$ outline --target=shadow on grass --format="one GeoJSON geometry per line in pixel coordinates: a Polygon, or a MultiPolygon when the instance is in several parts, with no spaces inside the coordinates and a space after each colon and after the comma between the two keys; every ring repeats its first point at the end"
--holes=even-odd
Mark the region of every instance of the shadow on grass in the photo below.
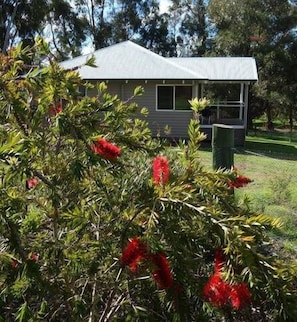
{"type": "Polygon", "coordinates": [[[247,151],[257,152],[266,156],[280,159],[297,160],[297,150],[296,146],[292,145],[266,141],[260,142],[262,141],[246,141],[244,147],[242,148],[239,147],[238,150],[247,151]]]}
{"type": "Polygon", "coordinates": [[[292,142],[296,143],[297,141],[297,133],[295,130],[293,133],[287,132],[289,131],[284,132],[278,131],[274,131],[254,130],[250,130],[249,133],[249,135],[256,139],[257,138],[259,138],[273,140],[288,142],[292,142]]]}
{"type": "MultiPolygon", "coordinates": [[[[279,159],[288,160],[297,160],[297,146],[292,145],[288,145],[280,143],[276,143],[264,141],[262,142],[250,141],[246,141],[244,146],[235,146],[234,152],[240,154],[249,154],[262,155],[268,157],[279,159]]],[[[201,150],[210,152],[212,151],[212,147],[210,142],[204,142],[201,146],[201,150]]]]}

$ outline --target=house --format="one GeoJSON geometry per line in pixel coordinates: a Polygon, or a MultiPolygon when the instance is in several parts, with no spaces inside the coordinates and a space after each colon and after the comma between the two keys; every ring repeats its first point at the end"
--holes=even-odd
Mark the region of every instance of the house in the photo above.
{"type": "MultiPolygon", "coordinates": [[[[209,140],[211,136],[212,124],[217,123],[232,125],[235,130],[235,144],[240,145],[244,143],[247,124],[247,120],[249,85],[258,79],[256,64],[253,57],[216,57],[166,58],[152,52],[130,41],[125,41],[93,52],[98,67],[85,66],[87,55],[77,57],[60,63],[65,68],[73,68],[79,66],[78,71],[82,78],[92,82],[105,81],[108,85],[109,92],[118,95],[123,101],[131,97],[135,87],[141,85],[144,89],[144,94],[140,97],[136,97],[135,101],[141,106],[147,107],[149,111],[148,122],[153,134],[173,138],[187,138],[187,128],[189,121],[193,116],[188,100],[194,97],[205,97],[211,99],[212,105],[201,114],[201,128],[208,136],[209,140]],[[170,129],[170,133],[164,133],[164,129],[167,125],[170,129]]],[[[88,91],[87,96],[96,94],[88,91]]]]}

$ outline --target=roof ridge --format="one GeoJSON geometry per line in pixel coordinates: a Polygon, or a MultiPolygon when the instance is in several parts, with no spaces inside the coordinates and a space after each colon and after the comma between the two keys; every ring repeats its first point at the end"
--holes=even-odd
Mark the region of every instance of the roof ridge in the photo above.
{"type": "Polygon", "coordinates": [[[68,58],[67,60],[62,61],[62,63],[69,62],[67,61],[72,61],[76,59],[83,59],[81,58],[91,56],[93,55],[94,57],[96,53],[105,49],[109,49],[111,47],[119,45],[124,43],[127,42],[133,43],[133,42],[129,40],[125,40],[127,41],[124,41],[112,44],[108,46],[96,49],[96,50],[91,51],[88,53],[77,56],[72,58],[68,58]]]}
{"type": "Polygon", "coordinates": [[[164,57],[154,52],[153,52],[146,48],[133,42],[133,41],[128,40],[124,42],[128,42],[132,44],[141,50],[142,50],[148,54],[156,57],[159,59],[161,59],[167,63],[168,63],[176,68],[177,68],[191,74],[192,76],[201,78],[202,80],[201,76],[203,76],[203,78],[207,79],[207,77],[205,77],[205,75],[199,75],[191,70],[183,66],[181,66],[168,60],[168,58],[174,58],[172,57],[164,57]]]}

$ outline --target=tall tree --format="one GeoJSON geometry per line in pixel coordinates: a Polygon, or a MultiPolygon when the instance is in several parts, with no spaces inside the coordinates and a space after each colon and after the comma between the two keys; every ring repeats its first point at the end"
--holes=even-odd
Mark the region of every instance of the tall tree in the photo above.
{"type": "Polygon", "coordinates": [[[112,33],[112,37],[115,42],[117,42],[131,39],[131,38],[137,34],[142,26],[142,21],[150,14],[151,8],[150,10],[151,2],[154,6],[155,1],[148,1],[126,0],[120,0],[117,6],[117,10],[114,15],[111,19],[113,27],[112,33]]]}
{"type": "Polygon", "coordinates": [[[139,44],[149,49],[154,52],[164,56],[176,56],[176,43],[172,31],[170,27],[170,15],[167,13],[160,13],[158,1],[152,0],[148,5],[145,11],[145,16],[143,17],[141,25],[136,40],[139,44]]]}
{"type": "Polygon", "coordinates": [[[169,10],[171,17],[172,27],[175,31],[176,38],[177,42],[177,51],[180,56],[200,56],[204,55],[207,49],[208,30],[208,26],[206,14],[206,5],[207,5],[205,0],[173,0],[169,10]]]}
{"type": "Polygon", "coordinates": [[[62,60],[70,56],[80,55],[83,47],[91,47],[96,50],[127,39],[132,39],[152,50],[165,55],[173,55],[175,47],[174,38],[170,36],[169,27],[169,15],[161,15],[159,9],[159,1],[155,0],[146,1],[124,0],[119,1],[109,0],[53,0],[49,1],[43,0],[4,0],[0,7],[1,20],[0,27],[1,35],[0,44],[4,51],[21,40],[29,45],[33,43],[36,36],[41,35],[51,40],[51,46],[58,59],[62,60]]]}
{"type": "Polygon", "coordinates": [[[32,45],[36,36],[41,35],[53,40],[52,44],[57,54],[59,59],[64,59],[70,55],[74,56],[80,53],[81,46],[86,38],[87,27],[86,19],[82,16],[77,15],[76,8],[72,6],[71,1],[59,0],[45,1],[47,0],[2,0],[0,7],[0,12],[1,16],[0,25],[0,45],[4,53],[7,49],[21,41],[26,45],[32,45]]]}
{"type": "Polygon", "coordinates": [[[40,32],[47,10],[47,4],[46,0],[2,0],[0,6],[0,13],[1,17],[0,26],[0,45],[3,52],[6,52],[9,47],[21,39],[24,42],[29,45],[33,45],[36,33],[40,32]]]}
{"type": "Polygon", "coordinates": [[[76,7],[71,4],[71,1],[59,0],[52,0],[48,8],[47,17],[46,15],[47,21],[46,21],[48,29],[50,29],[49,35],[52,39],[52,43],[57,54],[57,59],[62,60],[70,56],[78,56],[81,52],[82,47],[85,43],[88,33],[89,28],[88,27],[89,23],[85,16],[78,14],[76,7]]]}
{"type": "Polygon", "coordinates": [[[166,37],[168,33],[166,19],[160,16],[159,7],[159,1],[153,0],[147,1],[125,0],[115,1],[77,0],[76,2],[79,13],[88,21],[89,34],[93,44],[94,49],[98,49],[120,41],[132,39],[156,51],[160,51],[157,47],[162,48],[162,42],[166,43],[166,37]]]}
{"type": "Polygon", "coordinates": [[[147,23],[141,28],[137,42],[148,49],[163,56],[177,56],[177,43],[171,28],[170,27],[170,16],[167,12],[160,15],[154,13],[147,18],[147,23]]]}
{"type": "Polygon", "coordinates": [[[105,47],[111,44],[111,40],[112,26],[110,22],[110,16],[115,13],[115,1],[111,0],[110,1],[102,0],[76,0],[75,4],[77,12],[83,19],[87,21],[87,26],[85,31],[89,37],[90,46],[91,44],[94,49],[105,47]]]}
{"type": "Polygon", "coordinates": [[[265,1],[255,0],[249,1],[239,0],[235,2],[231,2],[226,0],[211,0],[209,6],[208,11],[211,19],[217,29],[215,49],[217,55],[231,55],[244,56],[253,55],[257,60],[260,80],[254,87],[254,100],[252,106],[257,106],[257,110],[252,112],[261,113],[265,112],[267,117],[267,125],[268,129],[273,129],[273,116],[277,111],[277,107],[282,106],[281,102],[288,101],[289,90],[288,78],[295,84],[297,80],[288,75],[288,66],[293,66],[294,62],[293,52],[289,49],[295,46],[297,39],[295,29],[297,25],[296,6],[292,1],[284,0],[269,0],[265,1]]]}

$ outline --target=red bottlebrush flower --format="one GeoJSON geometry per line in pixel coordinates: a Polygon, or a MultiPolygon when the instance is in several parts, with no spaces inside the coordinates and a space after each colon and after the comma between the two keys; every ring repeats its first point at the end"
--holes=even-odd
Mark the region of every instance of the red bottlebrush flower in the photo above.
{"type": "Polygon", "coordinates": [[[214,273],[209,279],[203,290],[203,295],[206,300],[210,302],[214,305],[220,307],[227,305],[231,305],[235,309],[240,309],[246,305],[251,304],[251,294],[246,284],[244,283],[237,284],[231,285],[223,281],[221,277],[221,271],[225,261],[225,257],[221,249],[217,249],[215,252],[214,273]]]}
{"type": "Polygon", "coordinates": [[[228,183],[228,186],[231,188],[238,188],[246,186],[249,183],[253,181],[247,177],[246,177],[242,175],[238,175],[235,180],[228,183]]]}
{"type": "Polygon", "coordinates": [[[15,269],[18,267],[19,263],[15,258],[11,263],[11,266],[15,269]]]}
{"type": "Polygon", "coordinates": [[[232,286],[231,285],[230,294],[230,301],[233,308],[238,310],[245,306],[250,304],[251,302],[251,294],[246,284],[247,283],[239,283],[241,284],[236,284],[232,286]]]}
{"type": "Polygon", "coordinates": [[[35,187],[38,183],[38,180],[35,178],[31,178],[27,180],[26,183],[26,187],[27,189],[31,189],[35,187]]]}
{"type": "Polygon", "coordinates": [[[63,109],[62,107],[62,103],[60,102],[59,102],[56,107],[56,114],[61,113],[63,109]]]}
{"type": "Polygon", "coordinates": [[[250,41],[255,42],[262,41],[264,38],[260,36],[251,36],[249,37],[250,41]]]}
{"type": "Polygon", "coordinates": [[[209,279],[203,290],[203,295],[207,302],[208,301],[212,303],[212,304],[216,306],[221,307],[227,304],[229,297],[230,291],[230,287],[228,283],[224,282],[218,274],[213,274],[209,279]]]}
{"type": "Polygon", "coordinates": [[[31,252],[28,257],[28,259],[33,261],[36,262],[39,260],[39,254],[35,252],[31,252]]]}
{"type": "Polygon", "coordinates": [[[121,152],[121,148],[120,148],[113,144],[109,142],[102,138],[100,138],[91,145],[91,149],[92,149],[94,153],[98,154],[103,157],[110,160],[116,160],[118,156],[119,156],[121,152]]]}
{"type": "Polygon", "coordinates": [[[169,163],[166,157],[164,156],[158,156],[154,159],[153,164],[153,180],[156,185],[166,184],[168,182],[169,178],[170,171],[169,167],[169,163]]]}
{"type": "Polygon", "coordinates": [[[154,266],[153,275],[154,278],[157,284],[160,289],[167,289],[173,286],[173,278],[171,272],[170,266],[165,254],[161,253],[159,253],[151,255],[151,259],[154,266]]]}
{"type": "Polygon", "coordinates": [[[146,258],[148,252],[147,251],[147,245],[144,243],[140,241],[138,237],[134,237],[131,241],[130,240],[123,252],[120,260],[123,264],[129,266],[129,267],[132,272],[136,272],[139,264],[142,260],[146,258]]]}
{"type": "Polygon", "coordinates": [[[59,102],[56,107],[52,106],[51,106],[49,111],[52,116],[54,116],[62,112],[62,104],[63,103],[59,102]]]}
{"type": "Polygon", "coordinates": [[[219,273],[222,269],[225,261],[225,257],[222,250],[220,249],[216,249],[215,254],[214,269],[215,273],[219,273]]]}

